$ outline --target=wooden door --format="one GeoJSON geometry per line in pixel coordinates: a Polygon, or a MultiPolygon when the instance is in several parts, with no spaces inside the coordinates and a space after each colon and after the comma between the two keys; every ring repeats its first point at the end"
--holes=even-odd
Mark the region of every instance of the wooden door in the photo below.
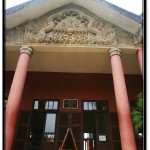
{"type": "Polygon", "coordinates": [[[77,144],[77,149],[80,150],[81,150],[82,142],[82,137],[81,132],[82,134],[81,127],[82,127],[81,124],[81,113],[74,113],[76,112],[72,113],[69,112],[65,113],[66,112],[62,113],[62,111],[59,115],[58,128],[58,148],[61,147],[63,141],[67,132],[67,130],[69,127],[72,131],[73,136],[75,140],[76,146],[77,144]]]}

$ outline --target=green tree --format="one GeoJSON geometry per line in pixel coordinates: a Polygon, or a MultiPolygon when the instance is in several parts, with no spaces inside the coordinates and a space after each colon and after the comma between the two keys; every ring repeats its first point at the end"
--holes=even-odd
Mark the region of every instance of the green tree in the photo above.
{"type": "Polygon", "coordinates": [[[143,133],[143,95],[141,91],[137,96],[137,102],[135,106],[133,107],[131,107],[131,117],[134,129],[135,135],[138,139],[139,137],[139,133],[143,133]]]}

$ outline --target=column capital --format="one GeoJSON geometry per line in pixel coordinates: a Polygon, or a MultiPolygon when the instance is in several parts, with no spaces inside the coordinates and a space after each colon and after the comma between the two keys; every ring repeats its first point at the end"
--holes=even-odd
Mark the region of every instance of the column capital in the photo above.
{"type": "Polygon", "coordinates": [[[139,52],[142,51],[143,51],[143,46],[142,45],[138,47],[136,53],[137,56],[139,52]]]}
{"type": "Polygon", "coordinates": [[[31,57],[33,54],[33,49],[30,47],[26,45],[23,45],[20,49],[20,55],[22,53],[26,53],[30,55],[31,57]]]}
{"type": "Polygon", "coordinates": [[[121,50],[118,48],[114,47],[109,50],[110,57],[114,55],[121,55],[121,50]]]}
{"type": "Polygon", "coordinates": [[[137,53],[138,51],[143,49],[143,46],[141,44],[138,48],[137,53]]]}

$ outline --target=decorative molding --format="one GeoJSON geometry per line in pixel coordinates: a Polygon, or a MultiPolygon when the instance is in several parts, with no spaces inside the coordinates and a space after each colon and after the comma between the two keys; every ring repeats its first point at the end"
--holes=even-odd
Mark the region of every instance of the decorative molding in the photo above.
{"type": "Polygon", "coordinates": [[[116,47],[112,48],[109,50],[110,57],[114,55],[121,55],[121,50],[118,48],[114,48],[116,47]]]}
{"type": "Polygon", "coordinates": [[[143,34],[144,32],[141,25],[140,24],[139,28],[136,33],[134,37],[134,45],[138,46],[142,46],[143,44],[143,40],[144,42],[143,38],[144,38],[143,34]]]}
{"type": "Polygon", "coordinates": [[[29,21],[19,26],[6,30],[6,43],[23,43],[27,45],[31,43],[54,45],[52,44],[59,45],[90,45],[105,46],[124,47],[133,46],[134,48],[134,35],[120,28],[101,18],[84,8],[80,6],[73,4],[68,4],[70,5],[63,6],[52,11],[51,11],[44,15],[36,19],[32,20],[29,21]]]}
{"type": "Polygon", "coordinates": [[[30,55],[31,57],[33,55],[33,51],[32,48],[29,47],[25,45],[23,45],[20,49],[20,55],[22,53],[26,53],[30,55]]]}

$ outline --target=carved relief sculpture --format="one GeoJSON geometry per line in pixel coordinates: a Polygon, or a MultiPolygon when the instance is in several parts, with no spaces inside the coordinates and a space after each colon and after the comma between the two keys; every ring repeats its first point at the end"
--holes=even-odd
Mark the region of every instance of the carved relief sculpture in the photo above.
{"type": "Polygon", "coordinates": [[[98,17],[87,10],[79,6],[72,4],[71,4],[63,8],[64,7],[62,7],[52,12],[50,12],[39,18],[34,20],[28,21],[27,23],[6,31],[6,42],[15,42],[30,43],[34,43],[57,44],[68,44],[77,45],[79,44],[107,46],[109,45],[113,46],[118,45],[133,45],[134,37],[135,36],[131,34],[108,22],[98,17]],[[17,32],[17,36],[16,38],[16,34],[17,32]]]}

